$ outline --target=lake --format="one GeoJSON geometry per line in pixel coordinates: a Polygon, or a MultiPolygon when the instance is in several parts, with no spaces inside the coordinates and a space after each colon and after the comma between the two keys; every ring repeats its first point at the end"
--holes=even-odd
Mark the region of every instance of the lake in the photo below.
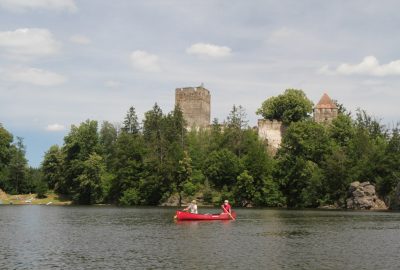
{"type": "MultiPolygon", "coordinates": [[[[400,269],[399,253],[400,249],[400,212],[362,212],[305,210],[237,209],[238,217],[236,221],[173,222],[174,208],[123,208],[103,206],[15,206],[0,206],[0,269],[400,269]]],[[[218,212],[217,209],[200,209],[200,212],[218,212]]]]}

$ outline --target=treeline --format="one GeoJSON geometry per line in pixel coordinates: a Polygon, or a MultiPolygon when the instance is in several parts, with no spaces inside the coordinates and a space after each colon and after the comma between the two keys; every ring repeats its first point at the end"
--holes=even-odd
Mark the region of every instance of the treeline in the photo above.
{"type": "Polygon", "coordinates": [[[129,109],[121,128],[104,121],[99,128],[96,121],[88,120],[78,126],[72,126],[71,130],[65,138],[63,147],[52,146],[45,155],[42,165],[43,174],[50,188],[61,194],[68,195],[77,203],[84,204],[107,202],[125,205],[157,205],[175,196],[179,202],[184,198],[202,197],[205,203],[217,203],[226,198],[241,204],[272,205],[279,205],[284,203],[277,184],[272,178],[274,160],[267,154],[265,144],[259,140],[256,131],[248,127],[243,108],[234,106],[223,126],[215,120],[210,129],[188,131],[182,114],[178,107],[168,114],[164,113],[156,103],[151,111],[146,112],[142,124],[138,123],[138,118],[133,107],[129,109]]]}
{"type": "MultiPolygon", "coordinates": [[[[218,204],[224,199],[229,199],[235,206],[316,207],[324,205],[336,205],[344,208],[349,184],[354,181],[369,181],[376,185],[379,196],[393,207],[397,201],[395,191],[400,179],[400,136],[398,127],[388,128],[360,109],[353,116],[339,103],[339,116],[329,124],[320,124],[313,121],[311,115],[313,104],[301,90],[289,89],[278,96],[267,99],[257,112],[265,118],[281,120],[287,126],[281,146],[275,156],[267,152],[267,142],[260,140],[256,129],[249,127],[244,108],[234,105],[226,120],[219,122],[215,119],[208,129],[187,129],[180,108],[165,114],[157,104],[144,115],[144,119],[140,124],[132,106],[120,127],[107,122],[100,123],[89,119],[78,126],[72,126],[62,146],[52,146],[46,153],[40,169],[41,180],[34,181],[39,188],[44,181],[48,188],[69,197],[78,204],[111,203],[122,205],[156,205],[167,202],[198,198],[209,204],[218,204]]],[[[15,192],[31,191],[20,186],[20,179],[12,170],[12,154],[4,158],[2,153],[1,157],[1,188],[15,192]]],[[[2,129],[1,154],[5,148],[12,152],[17,152],[24,156],[22,141],[12,144],[12,138],[2,129]]]]}
{"type": "Polygon", "coordinates": [[[39,197],[44,196],[44,194],[47,190],[47,183],[43,181],[42,175],[40,169],[29,167],[25,156],[26,148],[21,137],[17,137],[14,141],[14,136],[0,124],[0,189],[10,194],[29,193],[38,193],[39,197]]]}

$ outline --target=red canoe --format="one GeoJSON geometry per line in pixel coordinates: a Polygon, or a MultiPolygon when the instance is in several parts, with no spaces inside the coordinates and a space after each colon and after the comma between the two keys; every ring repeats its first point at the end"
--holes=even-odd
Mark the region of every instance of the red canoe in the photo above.
{"type": "Polygon", "coordinates": [[[232,220],[232,218],[233,217],[233,219],[236,219],[236,214],[235,212],[231,212],[232,217],[228,214],[229,213],[211,214],[195,214],[178,210],[177,212],[176,210],[176,219],[179,220],[232,220]]]}

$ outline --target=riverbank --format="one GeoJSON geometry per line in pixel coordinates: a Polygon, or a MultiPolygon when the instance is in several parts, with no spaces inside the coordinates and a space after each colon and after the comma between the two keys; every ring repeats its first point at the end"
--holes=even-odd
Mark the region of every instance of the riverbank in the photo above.
{"type": "Polygon", "coordinates": [[[73,202],[56,194],[51,192],[51,193],[46,194],[46,198],[37,198],[37,194],[24,194],[12,195],[8,194],[1,190],[0,191],[0,204],[26,205],[69,205],[73,202]]]}

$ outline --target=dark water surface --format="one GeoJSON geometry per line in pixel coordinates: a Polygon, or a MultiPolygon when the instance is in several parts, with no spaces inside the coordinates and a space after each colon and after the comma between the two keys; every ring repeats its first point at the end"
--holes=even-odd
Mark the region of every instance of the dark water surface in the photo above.
{"type": "MultiPolygon", "coordinates": [[[[236,221],[183,222],[177,223],[173,221],[174,209],[162,208],[74,207],[46,206],[0,206],[0,269],[400,269],[400,213],[386,212],[303,211],[273,210],[237,210],[238,217],[236,221]]],[[[201,209],[204,213],[213,211],[201,209]]]]}

